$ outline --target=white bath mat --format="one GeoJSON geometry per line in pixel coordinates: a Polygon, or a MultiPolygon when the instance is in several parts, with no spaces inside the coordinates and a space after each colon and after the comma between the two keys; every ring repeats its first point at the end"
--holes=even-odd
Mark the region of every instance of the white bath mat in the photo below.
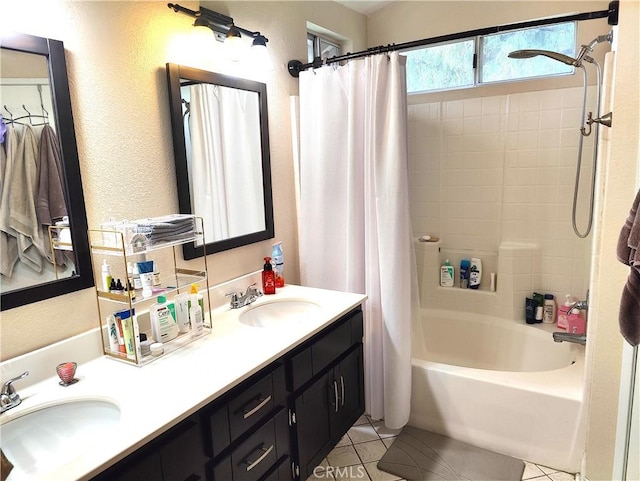
{"type": "Polygon", "coordinates": [[[391,446],[377,464],[378,469],[388,472],[410,481],[440,481],[444,480],[467,481],[520,481],[525,467],[524,461],[480,448],[411,426],[405,426],[391,446]]]}

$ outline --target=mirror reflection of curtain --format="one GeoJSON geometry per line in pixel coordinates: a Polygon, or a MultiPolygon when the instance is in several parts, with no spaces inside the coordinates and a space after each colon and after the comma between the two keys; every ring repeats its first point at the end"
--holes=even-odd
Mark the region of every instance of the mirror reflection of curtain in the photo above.
{"type": "Polygon", "coordinates": [[[190,87],[190,120],[189,124],[191,152],[188,162],[193,212],[203,217],[207,242],[235,237],[256,231],[256,226],[265,229],[265,221],[263,215],[263,182],[261,169],[257,168],[261,162],[260,113],[257,93],[208,84],[198,84],[190,87]]]}

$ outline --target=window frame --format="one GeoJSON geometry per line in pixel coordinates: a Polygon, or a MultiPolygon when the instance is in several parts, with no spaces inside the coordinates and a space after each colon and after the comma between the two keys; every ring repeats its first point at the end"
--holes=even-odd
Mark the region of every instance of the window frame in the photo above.
{"type": "Polygon", "coordinates": [[[309,62],[313,62],[316,58],[320,57],[321,59],[320,42],[322,41],[336,48],[338,52],[337,56],[338,55],[342,55],[342,46],[340,42],[336,39],[331,38],[327,36],[308,30],[307,33],[307,41],[312,40],[314,59],[308,59],[309,62]]]}

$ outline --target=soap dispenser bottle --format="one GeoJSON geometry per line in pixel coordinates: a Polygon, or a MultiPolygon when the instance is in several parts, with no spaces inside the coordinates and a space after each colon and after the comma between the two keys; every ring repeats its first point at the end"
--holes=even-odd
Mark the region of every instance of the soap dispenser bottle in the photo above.
{"type": "Polygon", "coordinates": [[[557,311],[557,328],[560,329],[567,330],[568,326],[568,317],[570,314],[571,308],[574,303],[573,298],[570,294],[566,294],[564,304],[560,306],[557,311]]]}
{"type": "Polygon", "coordinates": [[[276,294],[275,277],[271,262],[271,257],[264,257],[265,263],[263,267],[262,278],[262,285],[264,294],[276,294]]]}

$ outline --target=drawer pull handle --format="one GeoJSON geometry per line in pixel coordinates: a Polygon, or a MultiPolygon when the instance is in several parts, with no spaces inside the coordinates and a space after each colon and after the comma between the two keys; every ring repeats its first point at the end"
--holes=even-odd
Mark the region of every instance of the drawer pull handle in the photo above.
{"type": "Polygon", "coordinates": [[[247,419],[248,418],[254,414],[266,405],[271,401],[272,397],[271,395],[270,395],[265,398],[261,400],[259,396],[256,398],[259,402],[260,403],[253,408],[249,410],[244,410],[243,413],[243,419],[247,419]]]}
{"type": "Polygon", "coordinates": [[[339,400],[338,393],[337,381],[335,379],[333,383],[334,387],[335,405],[335,412],[337,413],[339,409],[339,405],[338,400],[339,400]]]}
{"type": "Polygon", "coordinates": [[[340,376],[341,390],[341,406],[344,406],[345,399],[345,395],[344,380],[343,376],[340,376]]]}
{"type": "Polygon", "coordinates": [[[259,458],[252,462],[251,462],[247,460],[243,461],[247,464],[246,471],[248,472],[258,465],[261,461],[262,461],[273,451],[274,447],[274,445],[269,446],[271,447],[265,448],[261,445],[257,450],[258,451],[263,451],[263,452],[259,457],[259,458]]]}

